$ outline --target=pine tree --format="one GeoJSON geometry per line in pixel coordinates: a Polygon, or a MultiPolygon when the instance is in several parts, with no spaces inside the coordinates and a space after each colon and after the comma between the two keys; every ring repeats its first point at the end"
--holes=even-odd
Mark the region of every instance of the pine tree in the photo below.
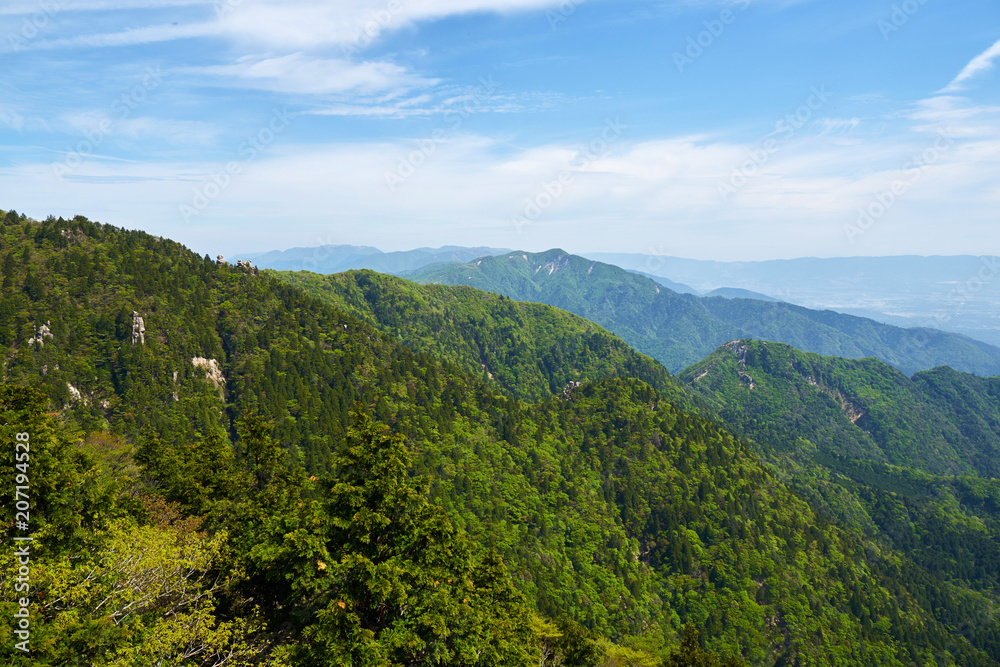
{"type": "Polygon", "coordinates": [[[306,632],[307,644],[303,651],[303,665],[526,665],[535,660],[530,653],[534,638],[523,596],[513,588],[501,559],[493,554],[477,557],[471,542],[451,526],[443,511],[426,500],[424,484],[409,477],[410,458],[401,436],[388,434],[365,413],[358,411],[356,425],[349,431],[348,446],[338,462],[339,477],[328,484],[327,516],[330,527],[326,542],[331,561],[315,563],[316,581],[310,586],[321,589],[322,610],[316,614],[316,621],[306,632]]]}

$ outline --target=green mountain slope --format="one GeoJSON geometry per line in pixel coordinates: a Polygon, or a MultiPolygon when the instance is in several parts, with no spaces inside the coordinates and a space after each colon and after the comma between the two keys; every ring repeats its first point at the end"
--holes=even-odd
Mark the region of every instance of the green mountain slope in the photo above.
{"type": "MultiPolygon", "coordinates": [[[[237,641],[243,656],[302,664],[376,656],[416,664],[536,664],[544,645],[574,656],[569,637],[607,653],[600,663],[654,664],[675,646],[684,623],[698,623],[710,648],[760,664],[999,664],[992,598],[931,576],[927,568],[845,523],[826,520],[738,440],[717,425],[684,411],[643,381],[621,377],[589,382],[534,404],[515,398],[450,361],[409,349],[373,326],[272,277],[199,257],[170,241],[75,219],[38,223],[8,214],[2,228],[3,279],[0,331],[5,383],[38,387],[44,399],[0,391],[0,422],[9,443],[24,423],[37,438],[31,472],[39,506],[35,614],[44,633],[37,660],[2,649],[11,664],[62,664],[72,661],[201,664],[237,641]],[[562,622],[563,632],[537,622],[528,647],[525,607],[562,622]],[[173,653],[193,646],[203,652],[182,660],[173,653]]],[[[13,532],[14,449],[3,449],[5,520],[13,532]]],[[[5,614],[13,612],[10,549],[0,567],[5,614]]],[[[968,492],[987,512],[993,488],[970,483],[968,492]]]]}
{"type": "Polygon", "coordinates": [[[355,271],[327,276],[301,272],[283,272],[277,277],[383,331],[407,347],[453,363],[470,373],[496,383],[508,394],[533,400],[563,391],[570,383],[614,377],[636,377],[654,386],[662,394],[682,400],[682,392],[661,364],[632,350],[624,342],[587,320],[545,305],[519,302],[471,288],[424,285],[369,271],[355,271]]]}
{"type": "MultiPolygon", "coordinates": [[[[939,599],[939,618],[954,617],[960,598],[984,596],[994,608],[1000,598],[1000,454],[1000,432],[996,428],[1000,397],[996,378],[981,378],[942,367],[907,378],[895,369],[874,359],[856,361],[811,355],[781,344],[744,340],[728,344],[683,373],[679,378],[707,398],[730,427],[755,441],[757,450],[821,513],[904,555],[912,565],[910,592],[918,599],[933,600],[939,591],[951,591],[952,600],[939,599]]],[[[963,632],[981,647],[997,647],[1000,635],[975,623],[963,632]]]]}
{"type": "Polygon", "coordinates": [[[739,330],[711,317],[696,301],[690,301],[650,280],[615,267],[568,254],[558,249],[539,254],[513,253],[498,257],[485,257],[472,263],[428,268],[406,277],[421,283],[462,284],[501,294],[516,300],[543,303],[558,307],[600,324],[638,350],[655,358],[671,370],[678,370],[703,357],[721,342],[739,336],[739,330]]]}
{"type": "Polygon", "coordinates": [[[782,344],[743,340],[732,342],[685,371],[680,377],[690,388],[713,400],[721,418],[757,441],[786,450],[799,446],[802,439],[830,455],[919,468],[934,474],[978,474],[1000,478],[1000,433],[990,428],[1000,406],[996,393],[996,379],[986,379],[942,368],[919,374],[912,379],[877,359],[850,360],[805,353],[782,344]]]}
{"type": "Polygon", "coordinates": [[[971,442],[977,443],[977,452],[971,456],[977,469],[987,472],[993,477],[1000,477],[1000,378],[983,378],[955,371],[946,366],[914,375],[913,379],[924,395],[936,403],[945,418],[971,442]]]}
{"type": "Polygon", "coordinates": [[[600,324],[638,350],[659,360],[674,373],[700,360],[727,341],[749,337],[786,343],[807,351],[850,358],[874,356],[909,373],[944,365],[985,376],[1000,374],[1000,349],[957,334],[921,329],[904,329],[861,318],[827,311],[815,311],[785,303],[677,294],[651,280],[606,264],[554,251],[532,254],[518,252],[498,257],[485,257],[470,263],[426,268],[406,277],[422,283],[464,284],[525,301],[537,301],[562,308],[600,324]]]}

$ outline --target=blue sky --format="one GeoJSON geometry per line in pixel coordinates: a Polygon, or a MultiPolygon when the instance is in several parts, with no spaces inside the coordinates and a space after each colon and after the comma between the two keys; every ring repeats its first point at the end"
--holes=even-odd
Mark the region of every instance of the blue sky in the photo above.
{"type": "Polygon", "coordinates": [[[998,254],[1000,198],[1000,7],[994,0],[814,1],[774,0],[643,2],[619,0],[6,0],[0,8],[0,206],[36,217],[83,214],[92,219],[164,235],[211,255],[338,243],[373,245],[387,251],[450,244],[544,250],[636,252],[722,260],[893,254],[998,254]]]}

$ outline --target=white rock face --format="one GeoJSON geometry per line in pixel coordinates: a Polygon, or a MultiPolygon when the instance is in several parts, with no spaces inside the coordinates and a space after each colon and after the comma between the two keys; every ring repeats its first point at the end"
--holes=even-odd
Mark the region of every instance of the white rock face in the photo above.
{"type": "Polygon", "coordinates": [[[27,341],[29,345],[38,344],[40,347],[44,347],[44,342],[45,338],[54,338],[54,336],[49,329],[50,322],[45,322],[47,323],[36,328],[36,332],[34,336],[27,341]]]}
{"type": "Polygon", "coordinates": [[[142,344],[145,342],[144,337],[145,327],[143,318],[135,311],[133,311],[132,345],[137,343],[142,344]]]}
{"type": "Polygon", "coordinates": [[[208,359],[200,357],[193,357],[191,361],[196,368],[200,368],[206,370],[206,379],[212,382],[215,387],[220,390],[220,395],[224,389],[226,381],[216,359],[208,359]]]}

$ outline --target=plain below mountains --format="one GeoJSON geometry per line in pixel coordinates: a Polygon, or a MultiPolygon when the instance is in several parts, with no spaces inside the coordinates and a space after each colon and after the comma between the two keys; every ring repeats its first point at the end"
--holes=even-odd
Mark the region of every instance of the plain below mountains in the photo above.
{"type": "Polygon", "coordinates": [[[837,312],[814,310],[778,301],[678,294],[653,280],[612,265],[579,257],[557,249],[541,253],[516,252],[479,258],[470,262],[427,267],[406,276],[419,283],[463,284],[504,295],[515,300],[539,302],[556,306],[598,323],[643,353],[653,356],[675,373],[697,362],[724,343],[741,338],[752,338],[785,343],[809,352],[852,359],[875,357],[909,374],[942,366],[983,376],[1000,375],[1000,348],[960,335],[933,329],[907,329],[837,312]]]}

